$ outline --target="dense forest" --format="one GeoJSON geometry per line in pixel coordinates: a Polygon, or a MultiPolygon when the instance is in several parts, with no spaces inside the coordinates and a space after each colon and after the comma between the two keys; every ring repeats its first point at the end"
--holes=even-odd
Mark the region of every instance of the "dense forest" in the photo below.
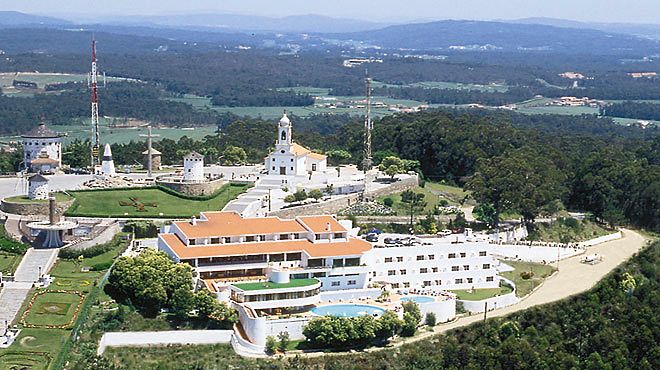
{"type": "Polygon", "coordinates": [[[609,116],[631,118],[651,120],[660,120],[660,104],[645,102],[635,102],[627,101],[620,103],[612,104],[602,109],[602,114],[609,116]]]}

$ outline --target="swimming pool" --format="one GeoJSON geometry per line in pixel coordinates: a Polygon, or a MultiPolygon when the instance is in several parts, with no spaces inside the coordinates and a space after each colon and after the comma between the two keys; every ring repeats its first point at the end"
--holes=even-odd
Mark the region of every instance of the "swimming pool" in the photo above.
{"type": "Polygon", "coordinates": [[[412,296],[408,296],[400,298],[400,301],[405,302],[411,301],[415,302],[419,304],[426,303],[434,302],[435,298],[427,296],[414,295],[412,296]]]}
{"type": "Polygon", "coordinates": [[[333,305],[329,305],[312,308],[311,312],[316,315],[323,316],[350,317],[357,317],[366,315],[379,316],[385,312],[385,309],[370,305],[352,304],[337,304],[333,305]]]}

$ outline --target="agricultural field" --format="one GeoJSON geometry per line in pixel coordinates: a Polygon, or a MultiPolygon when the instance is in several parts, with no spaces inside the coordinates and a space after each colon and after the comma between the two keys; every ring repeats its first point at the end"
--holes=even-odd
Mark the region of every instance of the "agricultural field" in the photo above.
{"type": "MultiPolygon", "coordinates": [[[[170,100],[189,104],[200,110],[211,109],[220,112],[228,112],[239,116],[258,117],[265,119],[272,120],[280,118],[284,110],[296,116],[304,117],[315,114],[340,114],[363,115],[365,112],[364,106],[365,102],[363,97],[347,96],[329,96],[329,89],[324,88],[306,87],[294,87],[290,88],[281,88],[278,90],[289,91],[294,91],[300,93],[306,93],[314,96],[316,101],[314,106],[294,106],[290,107],[284,106],[256,107],[222,107],[211,105],[211,98],[192,95],[188,95],[178,98],[167,98],[170,100]],[[327,107],[321,105],[332,104],[337,104],[341,103],[353,106],[351,107],[327,107]]],[[[371,99],[374,105],[372,112],[374,116],[382,116],[396,113],[385,107],[378,106],[380,102],[385,105],[400,105],[406,107],[415,107],[425,103],[413,100],[398,99],[394,99],[382,96],[375,96],[371,99]]]]}
{"type": "Polygon", "coordinates": [[[518,261],[504,261],[504,263],[514,268],[514,270],[501,273],[500,275],[503,277],[513,281],[516,286],[516,297],[523,297],[529,294],[534,289],[542,283],[544,279],[548,277],[557,270],[552,265],[547,265],[530,262],[518,261]]]}
{"type": "Polygon", "coordinates": [[[399,85],[383,83],[384,82],[373,81],[373,87],[376,88],[380,87],[395,88],[417,87],[429,89],[440,89],[463,90],[473,90],[485,92],[504,92],[508,91],[509,86],[501,84],[491,84],[487,85],[463,83],[449,82],[425,81],[399,85]]]}
{"type": "MultiPolygon", "coordinates": [[[[126,143],[132,141],[143,141],[146,140],[138,135],[147,134],[147,129],[145,126],[127,127],[108,127],[115,120],[106,118],[100,118],[100,133],[103,143],[126,143]]],[[[184,136],[197,140],[202,139],[208,135],[215,135],[217,128],[214,124],[213,126],[199,126],[187,128],[153,127],[152,134],[161,135],[158,139],[169,138],[167,139],[177,140],[184,136]]],[[[92,138],[92,130],[89,118],[75,120],[71,125],[50,125],[49,127],[55,131],[67,134],[62,140],[65,145],[77,139],[84,140],[92,138]]],[[[15,140],[20,140],[20,136],[7,136],[0,137],[0,141],[5,142],[15,140]]]]}
{"type": "Polygon", "coordinates": [[[86,191],[70,192],[75,198],[74,204],[66,211],[66,216],[109,217],[154,217],[185,218],[193,216],[205,211],[219,211],[230,201],[234,199],[249,187],[245,185],[234,185],[226,184],[212,198],[205,200],[197,200],[174,195],[157,188],[129,189],[102,191],[86,191]]]}
{"type": "MultiPolygon", "coordinates": [[[[87,82],[87,74],[46,73],[32,72],[5,72],[0,74],[0,91],[8,96],[19,97],[27,97],[32,96],[36,93],[43,93],[46,85],[53,84],[57,84],[71,82],[87,82]],[[37,90],[26,88],[16,88],[12,86],[14,80],[33,82],[37,84],[37,90]]],[[[121,81],[127,79],[116,77],[106,77],[106,82],[121,81]]]]}

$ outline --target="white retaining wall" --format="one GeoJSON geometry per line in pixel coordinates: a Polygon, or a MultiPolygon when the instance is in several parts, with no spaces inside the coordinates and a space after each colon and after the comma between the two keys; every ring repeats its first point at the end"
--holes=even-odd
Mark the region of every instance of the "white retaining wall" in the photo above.
{"type": "Polygon", "coordinates": [[[616,231],[618,232],[614,233],[596,238],[586,241],[579,243],[580,246],[585,247],[589,247],[602,243],[609,241],[616,240],[622,238],[622,234],[620,231],[616,231]]]}
{"type": "Polygon", "coordinates": [[[462,302],[465,309],[470,312],[475,313],[482,313],[485,311],[486,303],[489,311],[502,308],[518,303],[521,300],[516,296],[515,291],[508,294],[503,295],[479,301],[475,301],[459,300],[459,302],[462,302]]]}
{"type": "Polygon", "coordinates": [[[447,300],[434,302],[422,303],[418,304],[422,315],[422,319],[423,321],[427,313],[431,312],[435,314],[437,323],[442,323],[450,321],[454,319],[456,315],[456,300],[452,299],[445,299],[447,300]]]}
{"type": "Polygon", "coordinates": [[[97,352],[98,355],[102,355],[107,347],[140,346],[178,344],[207,344],[230,343],[233,332],[232,330],[182,330],[180,331],[121,332],[113,332],[105,333],[101,338],[97,352]]]}

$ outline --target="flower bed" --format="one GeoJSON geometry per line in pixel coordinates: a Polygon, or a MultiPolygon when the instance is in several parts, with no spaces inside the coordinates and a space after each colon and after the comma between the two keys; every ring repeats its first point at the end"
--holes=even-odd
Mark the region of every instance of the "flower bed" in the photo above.
{"type": "Polygon", "coordinates": [[[389,216],[394,215],[397,213],[391,208],[375,202],[361,202],[353,205],[339,212],[340,215],[367,216],[389,216]]]}
{"type": "MultiPolygon", "coordinates": [[[[79,291],[59,290],[42,290],[35,293],[21,317],[20,322],[25,328],[38,328],[61,329],[67,329],[72,327],[84,301],[85,293],[79,291]],[[75,309],[71,316],[70,320],[63,324],[57,325],[36,324],[28,322],[28,317],[36,302],[41,296],[49,293],[53,293],[77,295],[79,298],[75,309]]],[[[37,314],[47,314],[42,312],[37,312],[37,314]]],[[[63,315],[59,313],[54,313],[56,315],[63,315]]],[[[47,313],[52,315],[53,313],[47,313]]],[[[66,315],[67,313],[62,314],[66,315]]]]}

